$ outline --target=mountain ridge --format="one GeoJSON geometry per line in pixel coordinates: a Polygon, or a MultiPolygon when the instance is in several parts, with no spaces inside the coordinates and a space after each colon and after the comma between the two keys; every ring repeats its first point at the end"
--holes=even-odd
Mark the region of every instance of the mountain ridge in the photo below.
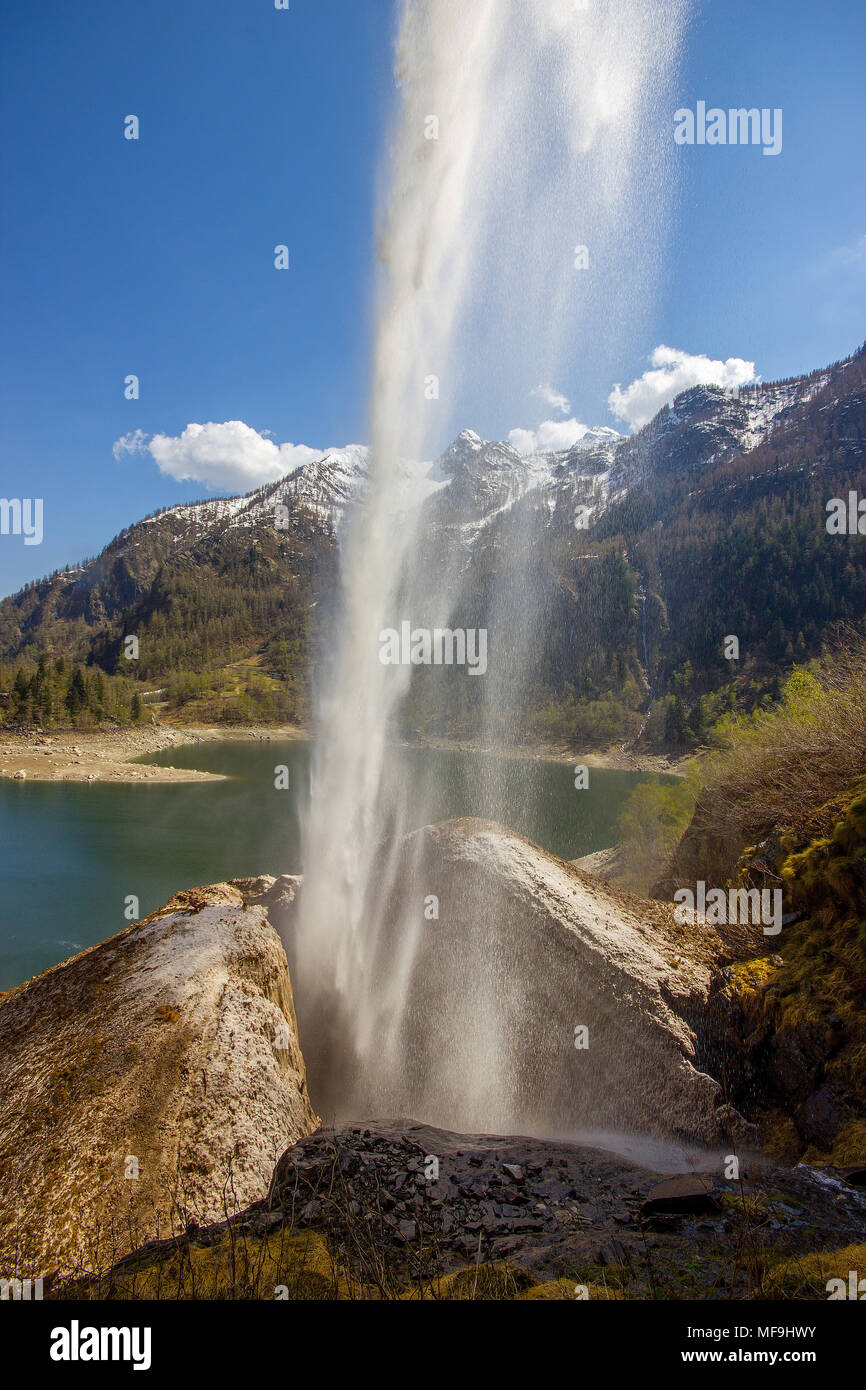
{"type": "MultiPolygon", "coordinates": [[[[564,449],[522,454],[506,441],[487,440],[465,427],[435,461],[406,467],[429,472],[445,481],[439,486],[509,468],[527,484],[521,491],[559,484],[567,478],[590,479],[611,475],[610,496],[643,480],[648,460],[652,467],[654,449],[684,429],[703,434],[715,448],[698,459],[700,466],[709,466],[724,455],[749,452],[795,409],[856,361],[858,353],[801,377],[731,389],[708,384],[689,387],[660,409],[650,422],[632,435],[623,435],[608,426],[590,427],[576,443],[564,449]]],[[[304,506],[333,526],[362,495],[368,476],[368,447],[352,443],[292,468],[282,477],[243,494],[210,497],[165,507],[130,525],[109,541],[97,557],[54,572],[72,576],[82,573],[138,529],[164,523],[167,518],[188,521],[194,541],[202,531],[257,524],[276,504],[304,506]]],[[[675,465],[679,450],[664,451],[663,462],[675,465]]],[[[12,600],[32,586],[28,585],[0,601],[12,600]]],[[[31,583],[44,584],[48,576],[31,583]]]]}
{"type": "MultiPolygon", "coordinates": [[[[692,667],[682,692],[689,704],[731,682],[752,662],[753,698],[764,699],[780,670],[817,652],[832,621],[858,622],[866,616],[866,566],[859,538],[849,538],[848,557],[824,544],[823,509],[827,499],[862,481],[866,424],[866,357],[862,348],[844,360],[796,378],[729,391],[713,386],[692,386],[634,435],[621,436],[607,426],[588,431],[570,449],[521,455],[510,445],[463,429],[433,464],[405,464],[401,507],[421,507],[425,545],[450,551],[477,597],[476,625],[488,620],[492,576],[524,548],[523,564],[544,597],[547,624],[535,703],[613,699],[631,712],[611,735],[630,734],[651,687],[672,696],[679,667],[692,667]],[[780,613],[788,614],[786,642],[775,629],[760,584],[753,591],[759,626],[741,613],[730,588],[753,570],[747,554],[735,572],[724,554],[740,549],[739,532],[754,532],[754,549],[767,554],[761,581],[780,590],[780,613]],[[737,622],[750,631],[750,654],[737,675],[719,665],[722,636],[738,632],[737,622]],[[700,636],[684,608],[701,597],[725,631],[700,636]],[[800,571],[778,538],[798,527],[807,563],[800,571]]],[[[308,676],[337,598],[339,537],[368,485],[368,450],[354,445],[333,451],[242,497],[206,499],[161,510],[120,532],[95,559],[27,586],[0,602],[0,663],[35,661],[40,653],[131,674],[120,647],[128,632],[148,636],[134,675],[147,682],[181,671],[203,673],[232,663],[251,662],[264,679],[293,685],[293,701],[280,715],[306,717],[308,676]]]]}

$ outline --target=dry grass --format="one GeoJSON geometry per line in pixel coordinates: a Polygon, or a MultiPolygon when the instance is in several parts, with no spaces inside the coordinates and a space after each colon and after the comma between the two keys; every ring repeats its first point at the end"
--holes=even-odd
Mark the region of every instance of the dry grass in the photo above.
{"type": "Polygon", "coordinates": [[[703,766],[704,784],[691,825],[676,851],[664,882],[666,890],[702,879],[720,885],[731,881],[744,848],[763,842],[775,832],[785,830],[791,842],[803,846],[831,831],[840,810],[833,802],[849,793],[866,772],[866,639],[849,629],[841,631],[832,649],[810,668],[796,668],[786,683],[782,701],[775,710],[729,721],[719,729],[720,750],[708,757],[703,766]]]}
{"type": "Polygon", "coordinates": [[[850,1270],[858,1271],[858,1279],[866,1270],[866,1245],[860,1244],[833,1251],[817,1252],[780,1261],[774,1264],[765,1279],[768,1297],[777,1299],[816,1300],[826,1300],[828,1296],[828,1280],[841,1279],[848,1288],[850,1270]]]}

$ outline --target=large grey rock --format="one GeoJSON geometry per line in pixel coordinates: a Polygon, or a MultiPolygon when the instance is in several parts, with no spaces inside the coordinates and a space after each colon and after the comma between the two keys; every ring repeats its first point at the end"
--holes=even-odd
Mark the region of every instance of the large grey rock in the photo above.
{"type": "MultiPolygon", "coordinates": [[[[112,938],[77,955],[0,998],[0,1275],[98,1270],[155,1235],[217,1219],[249,1204],[265,1192],[275,1161],[287,1144],[312,1132],[318,1123],[308,1096],[285,952],[264,908],[252,902],[273,888],[273,879],[214,886],[179,894],[164,908],[112,938]]],[[[291,896],[291,885],[282,885],[283,902],[291,896]]]]}
{"type": "Polygon", "coordinates": [[[719,1085],[695,1065],[696,1040],[692,1024],[707,1002],[712,967],[725,952],[715,928],[677,926],[670,906],[643,901],[592,878],[505,827],[478,820],[458,820],[426,828],[406,837],[397,854],[389,848],[362,931],[351,940],[353,991],[341,993],[310,939],[296,938],[298,917],[290,910],[280,921],[298,993],[299,1018],[313,1094],[322,1113],[344,1121],[370,1114],[410,1113],[431,1124],[465,1132],[589,1135],[607,1130],[729,1142],[739,1117],[722,1107],[719,1085]],[[438,917],[424,915],[432,897],[437,901],[438,917]]]}

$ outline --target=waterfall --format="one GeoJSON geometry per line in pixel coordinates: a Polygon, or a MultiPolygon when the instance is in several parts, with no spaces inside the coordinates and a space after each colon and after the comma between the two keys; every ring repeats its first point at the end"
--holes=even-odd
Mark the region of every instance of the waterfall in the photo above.
{"type": "MultiPolygon", "coordinates": [[[[299,1017],[314,1103],[329,1117],[399,1110],[413,1101],[406,1075],[405,1013],[431,886],[401,844],[407,825],[407,789],[391,741],[411,686],[412,667],[381,664],[379,634],[402,625],[472,629],[475,596],[463,591],[460,557],[438,555],[424,498],[435,483],[414,465],[433,458],[458,429],[492,410],[518,412],[537,381],[579,381],[592,362],[612,360],[645,322],[665,245],[671,181],[673,81],[689,0],[650,6],[634,0],[401,0],[395,47],[396,92],[378,228],[379,280],[370,392],[371,482],[342,546],[342,602],[317,703],[317,737],[304,835],[304,887],[291,955],[299,1017]]],[[[494,592],[488,605],[491,660],[486,676],[456,676],[479,687],[473,696],[490,726],[519,696],[541,614],[533,593],[528,546],[516,535],[511,581],[494,592]]],[[[446,1124],[457,1114],[483,1128],[492,1118],[486,1096],[497,1093],[496,1119],[522,1120],[519,1105],[509,1106],[510,1079],[500,1067],[498,1000],[486,974],[486,994],[474,990],[477,1045],[459,1104],[444,1082],[423,1118],[446,1124]]],[[[424,679],[455,680],[444,667],[430,667],[424,679]]],[[[465,961],[466,988],[472,992],[474,962],[465,961]]]]}

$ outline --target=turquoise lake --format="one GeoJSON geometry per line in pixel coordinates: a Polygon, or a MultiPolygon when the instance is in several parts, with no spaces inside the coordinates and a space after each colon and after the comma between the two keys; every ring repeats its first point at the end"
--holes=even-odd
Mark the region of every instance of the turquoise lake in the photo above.
{"type": "MultiPolygon", "coordinates": [[[[299,808],[309,786],[310,746],[304,742],[229,741],[177,747],[141,761],[226,773],[227,781],[195,784],[0,783],[0,989],[8,988],[127,926],[123,906],[128,895],[137,895],[142,916],[158,907],[176,890],[234,877],[301,872],[299,808]],[[274,790],[274,766],[289,766],[291,790],[274,790]]],[[[645,774],[591,769],[589,790],[577,792],[569,765],[423,748],[394,748],[392,756],[405,760],[409,785],[418,788],[418,825],[468,814],[502,821],[568,860],[614,844],[617,820],[625,798],[645,774]]]]}

